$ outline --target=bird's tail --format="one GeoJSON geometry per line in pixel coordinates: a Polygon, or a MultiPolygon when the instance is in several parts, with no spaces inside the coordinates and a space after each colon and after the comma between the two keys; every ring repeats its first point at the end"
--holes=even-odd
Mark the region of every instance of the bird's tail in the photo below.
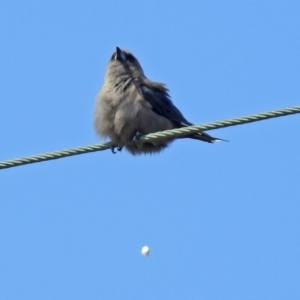
{"type": "Polygon", "coordinates": [[[228,140],[217,138],[211,136],[204,132],[200,132],[192,135],[190,135],[186,137],[194,139],[199,140],[210,143],[216,143],[214,142],[224,141],[228,142],[228,140]]]}
{"type": "MultiPolygon", "coordinates": [[[[189,138],[199,140],[210,143],[221,142],[219,141],[224,141],[228,142],[228,140],[217,138],[213,137],[208,134],[204,132],[198,132],[198,133],[186,136],[183,138],[189,138]]],[[[180,124],[180,128],[181,127],[193,126],[193,124],[187,121],[185,122],[180,124]]]]}

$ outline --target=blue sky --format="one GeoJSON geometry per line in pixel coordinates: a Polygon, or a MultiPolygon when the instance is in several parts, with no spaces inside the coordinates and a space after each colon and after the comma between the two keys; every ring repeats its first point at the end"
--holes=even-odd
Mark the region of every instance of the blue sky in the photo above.
{"type": "MultiPolygon", "coordinates": [[[[300,299],[300,193],[299,189],[300,167],[299,116],[295,115],[255,123],[216,130],[208,133],[231,141],[212,145],[191,140],[176,141],[161,155],[133,157],[124,151],[115,155],[106,151],[13,168],[0,171],[0,299],[288,299],[300,299]],[[150,245],[151,255],[146,258],[139,253],[143,245],[150,245]]],[[[100,142],[93,129],[93,115],[95,98],[103,82],[106,65],[116,46],[131,50],[139,59],[148,78],[167,83],[174,103],[190,121],[199,124],[298,105],[300,100],[300,1],[133,1],[0,1],[0,91],[1,109],[0,132],[1,140],[0,161],[100,142]]]]}

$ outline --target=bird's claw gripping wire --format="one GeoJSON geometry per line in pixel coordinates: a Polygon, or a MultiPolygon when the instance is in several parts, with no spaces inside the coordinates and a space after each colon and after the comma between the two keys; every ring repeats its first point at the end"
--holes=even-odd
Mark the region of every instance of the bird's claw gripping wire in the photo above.
{"type": "Polygon", "coordinates": [[[139,133],[141,132],[136,132],[135,135],[134,135],[132,140],[135,146],[139,149],[142,147],[142,141],[140,141],[140,137],[144,134],[139,133]]]}

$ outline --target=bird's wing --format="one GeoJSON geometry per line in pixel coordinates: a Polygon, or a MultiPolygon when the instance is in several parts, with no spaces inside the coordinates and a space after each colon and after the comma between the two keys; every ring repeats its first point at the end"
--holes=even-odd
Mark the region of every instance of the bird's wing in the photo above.
{"type": "MultiPolygon", "coordinates": [[[[137,87],[139,93],[145,101],[147,101],[151,106],[153,111],[159,115],[163,116],[172,121],[176,127],[184,127],[194,125],[186,120],[182,114],[176,106],[172,102],[168,93],[167,88],[163,84],[149,81],[149,80],[142,78],[135,78],[134,82],[137,87]]],[[[200,140],[211,143],[222,139],[215,138],[211,136],[204,132],[200,132],[187,136],[191,138],[200,140]]]]}
{"type": "Polygon", "coordinates": [[[139,93],[145,101],[149,102],[154,112],[172,121],[175,125],[179,127],[193,125],[186,120],[182,114],[178,109],[172,102],[168,93],[167,88],[163,84],[149,81],[142,78],[136,78],[135,83],[137,87],[139,93]]]}

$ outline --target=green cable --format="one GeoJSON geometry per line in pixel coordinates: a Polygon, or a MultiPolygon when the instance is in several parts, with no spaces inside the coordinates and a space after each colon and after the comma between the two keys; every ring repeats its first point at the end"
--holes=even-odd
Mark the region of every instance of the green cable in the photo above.
{"type": "MultiPolygon", "coordinates": [[[[207,131],[215,129],[238,125],[259,121],[277,117],[285,116],[293,114],[300,113],[300,106],[296,106],[288,108],[276,110],[258,114],[237,118],[196,126],[192,126],[176,129],[153,133],[140,137],[139,141],[152,141],[169,138],[174,138],[184,136],[188,134],[192,134],[201,131],[207,131]]],[[[69,149],[60,151],[53,152],[11,160],[0,162],[0,169],[10,168],[27,164],[39,162],[61,158],[70,156],[99,151],[106,150],[111,148],[110,142],[102,144],[98,144],[69,149]]]]}

